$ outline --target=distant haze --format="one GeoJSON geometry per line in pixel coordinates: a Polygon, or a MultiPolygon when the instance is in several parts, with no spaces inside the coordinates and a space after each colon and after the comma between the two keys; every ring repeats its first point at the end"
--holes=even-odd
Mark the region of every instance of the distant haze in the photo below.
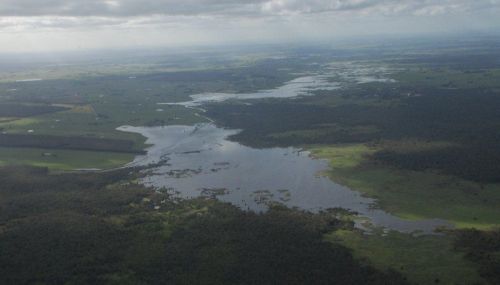
{"type": "Polygon", "coordinates": [[[71,50],[105,48],[118,48],[220,44],[297,42],[335,39],[371,35],[405,35],[468,32],[491,32],[500,28],[500,0],[272,0],[46,0],[0,0],[0,52],[17,51],[21,52],[71,50]]]}

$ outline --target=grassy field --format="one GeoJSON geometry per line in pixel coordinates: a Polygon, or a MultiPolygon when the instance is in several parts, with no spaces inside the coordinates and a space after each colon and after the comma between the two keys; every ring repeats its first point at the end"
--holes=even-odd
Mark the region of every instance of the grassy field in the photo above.
{"type": "Polygon", "coordinates": [[[22,148],[0,147],[0,166],[13,165],[31,165],[41,167],[47,167],[52,170],[65,171],[90,168],[105,169],[120,167],[133,160],[135,154],[130,154],[103,152],[84,151],[43,149],[31,148],[22,148]]]}
{"type": "Polygon", "coordinates": [[[71,110],[32,117],[24,118],[8,122],[0,123],[0,128],[7,133],[27,133],[31,130],[33,134],[53,135],[64,136],[83,136],[103,138],[131,140],[135,142],[136,147],[143,148],[144,139],[139,135],[117,131],[116,128],[122,125],[147,126],[147,125],[190,124],[204,120],[195,115],[195,111],[177,106],[158,106],[155,104],[150,104],[146,106],[128,106],[122,103],[118,105],[112,104],[74,106],[71,110]]]}
{"type": "MultiPolygon", "coordinates": [[[[161,111],[152,108],[157,106],[139,107],[133,113],[125,107],[116,106],[112,107],[100,106],[96,109],[103,111],[98,116],[91,105],[84,106],[77,106],[67,111],[47,114],[0,123],[0,129],[6,133],[19,134],[85,137],[103,139],[117,139],[133,142],[133,149],[141,150],[145,148],[145,138],[138,134],[116,131],[117,126],[130,125],[141,126],[146,125],[191,124],[206,120],[195,115],[194,111],[178,106],[163,106],[161,111]]],[[[0,148],[0,160],[2,165],[9,164],[27,164],[37,166],[44,166],[54,170],[69,170],[81,168],[92,168],[107,169],[122,166],[133,160],[134,154],[121,154],[109,152],[78,151],[45,149],[5,148],[0,148]],[[45,157],[40,155],[45,152],[57,154],[57,156],[45,157]]]]}
{"type": "Polygon", "coordinates": [[[395,232],[384,233],[379,230],[372,234],[364,234],[358,231],[346,230],[340,230],[329,234],[324,238],[328,241],[341,244],[354,250],[354,254],[358,259],[363,260],[382,270],[391,268],[406,276],[412,284],[461,284],[465,285],[472,284],[481,284],[485,281],[478,275],[477,266],[464,258],[464,254],[455,250],[452,237],[446,235],[438,236],[416,236],[395,232]]]}
{"type": "Polygon", "coordinates": [[[437,218],[446,219],[459,228],[467,228],[490,229],[500,226],[500,210],[498,206],[500,202],[500,184],[488,184],[484,185],[454,177],[435,173],[430,171],[425,172],[410,171],[373,163],[369,161],[369,156],[375,152],[377,148],[359,144],[353,145],[346,145],[310,147],[313,156],[330,160],[331,169],[326,173],[332,180],[345,185],[370,197],[376,198],[380,207],[387,211],[403,218],[412,220],[437,218]]]}

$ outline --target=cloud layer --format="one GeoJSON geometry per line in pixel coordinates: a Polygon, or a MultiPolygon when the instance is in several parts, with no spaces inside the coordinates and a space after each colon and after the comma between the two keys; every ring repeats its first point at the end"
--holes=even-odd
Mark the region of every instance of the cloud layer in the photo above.
{"type": "Polygon", "coordinates": [[[259,40],[265,40],[325,38],[342,35],[355,35],[360,34],[430,32],[451,30],[478,29],[500,27],[500,0],[0,0],[0,50],[25,43],[20,38],[28,39],[32,42],[47,43],[50,36],[57,47],[70,44],[67,39],[72,38],[81,45],[115,42],[121,44],[127,36],[145,43],[156,44],[177,42],[259,40]]]}
{"type": "Polygon", "coordinates": [[[434,14],[482,10],[483,9],[498,9],[500,4],[499,0],[181,0],[50,0],[1,0],[0,5],[0,16],[68,16],[130,17],[160,15],[189,15],[260,16],[315,13],[353,11],[394,14],[408,13],[417,15],[428,14],[434,14]]]}

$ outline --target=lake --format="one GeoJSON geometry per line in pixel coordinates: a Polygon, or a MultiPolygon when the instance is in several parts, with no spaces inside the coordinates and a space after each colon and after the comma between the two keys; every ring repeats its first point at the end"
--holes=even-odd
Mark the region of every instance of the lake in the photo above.
{"type": "Polygon", "coordinates": [[[277,202],[292,207],[316,212],[330,208],[342,208],[358,212],[361,216],[369,218],[374,225],[405,232],[421,231],[428,234],[438,226],[450,226],[445,222],[440,220],[406,221],[373,207],[376,201],[362,196],[357,192],[334,182],[320,173],[328,169],[328,161],[312,158],[308,152],[295,148],[279,148],[255,149],[227,140],[228,136],[236,134],[239,130],[226,130],[209,123],[190,126],[141,127],[123,126],[119,130],[129,132],[139,133],[147,138],[147,143],[152,145],[147,151],[146,155],[137,156],[129,166],[150,166],[145,177],[140,181],[145,185],[166,191],[179,198],[212,197],[233,204],[245,210],[265,211],[269,202],[277,202]]]}

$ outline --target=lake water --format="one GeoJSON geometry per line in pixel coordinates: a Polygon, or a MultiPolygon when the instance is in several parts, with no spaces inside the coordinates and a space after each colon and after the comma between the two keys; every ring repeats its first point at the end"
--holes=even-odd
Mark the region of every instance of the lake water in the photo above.
{"type": "Polygon", "coordinates": [[[282,148],[254,149],[226,139],[239,131],[219,128],[212,124],[201,124],[193,126],[139,127],[123,126],[118,129],[122,131],[139,133],[147,137],[147,143],[152,145],[145,155],[138,156],[129,166],[155,165],[147,170],[148,175],[141,180],[143,184],[167,191],[181,198],[190,198],[202,196],[214,197],[222,201],[231,203],[245,210],[264,211],[270,201],[282,203],[288,206],[313,211],[339,207],[358,212],[362,216],[369,218],[374,225],[406,232],[421,231],[428,234],[438,226],[448,226],[445,222],[438,220],[429,220],[413,222],[400,219],[373,207],[375,200],[363,197],[357,192],[335,183],[319,173],[328,169],[328,161],[311,158],[309,153],[296,148],[282,148]]]}
{"type": "MultiPolygon", "coordinates": [[[[230,130],[219,128],[211,123],[192,126],[141,127],[122,126],[119,130],[143,134],[151,145],[146,155],[138,156],[129,166],[150,166],[142,183],[163,190],[182,198],[189,198],[207,196],[231,203],[245,210],[264,211],[270,202],[278,202],[289,206],[311,211],[318,211],[330,208],[342,208],[354,211],[367,218],[374,225],[405,232],[419,231],[430,234],[437,226],[451,226],[442,220],[405,221],[374,207],[376,201],[362,196],[357,192],[335,183],[328,178],[319,174],[329,169],[328,162],[310,157],[309,153],[296,148],[279,148],[255,149],[227,140],[228,136],[238,133],[238,130],[230,130]]],[[[266,98],[291,98],[299,96],[310,95],[312,90],[332,90],[340,88],[345,84],[360,84],[370,82],[392,82],[388,76],[389,70],[383,67],[345,63],[328,66],[324,74],[304,76],[288,82],[278,88],[250,93],[205,93],[191,95],[191,101],[173,103],[169,102],[160,104],[175,104],[203,111],[202,105],[207,102],[221,102],[227,100],[246,100],[266,98]]]]}
{"type": "Polygon", "coordinates": [[[306,76],[300,77],[285,83],[283,86],[273,89],[259,91],[251,93],[205,93],[195,94],[190,96],[192,100],[184,102],[166,103],[157,103],[160,105],[181,105],[187,107],[195,107],[207,102],[220,102],[232,99],[244,100],[268,98],[290,98],[302,95],[308,95],[311,91],[318,90],[332,90],[337,89],[341,86],[338,83],[329,81],[329,75],[312,75],[310,76],[306,76]]]}
{"type": "Polygon", "coordinates": [[[391,70],[383,66],[362,64],[349,62],[326,65],[323,73],[303,76],[287,82],[281,86],[277,88],[248,93],[217,93],[209,92],[190,95],[191,100],[183,102],[166,102],[158,103],[158,105],[180,105],[191,108],[196,108],[208,102],[221,102],[232,99],[243,100],[270,98],[290,98],[311,95],[311,92],[317,90],[333,90],[341,88],[344,84],[360,84],[374,82],[396,82],[389,77],[391,70]]]}

